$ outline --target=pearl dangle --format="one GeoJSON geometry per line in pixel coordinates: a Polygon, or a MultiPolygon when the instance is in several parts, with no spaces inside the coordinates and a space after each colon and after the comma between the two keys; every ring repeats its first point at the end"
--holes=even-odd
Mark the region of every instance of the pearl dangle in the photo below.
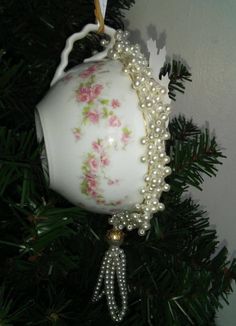
{"type": "Polygon", "coordinates": [[[109,231],[108,230],[107,239],[110,245],[109,249],[106,253],[103,260],[101,267],[100,272],[97,283],[92,300],[95,302],[99,301],[105,293],[107,299],[108,307],[112,320],[116,322],[120,322],[122,321],[127,309],[127,294],[126,277],[125,273],[126,263],[124,251],[119,247],[123,240],[124,235],[122,231],[113,229],[109,231]],[[115,276],[117,277],[117,281],[120,292],[121,302],[121,308],[119,308],[116,302],[115,297],[115,276]],[[102,291],[101,289],[104,281],[104,288],[102,291]]]}

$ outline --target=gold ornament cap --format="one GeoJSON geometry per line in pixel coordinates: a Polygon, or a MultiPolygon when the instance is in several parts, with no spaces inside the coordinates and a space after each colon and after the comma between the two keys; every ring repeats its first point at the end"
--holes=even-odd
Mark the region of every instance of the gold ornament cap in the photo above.
{"type": "Polygon", "coordinates": [[[109,229],[107,233],[106,238],[109,244],[115,246],[119,246],[123,243],[124,237],[124,232],[122,230],[114,229],[109,229]]]}

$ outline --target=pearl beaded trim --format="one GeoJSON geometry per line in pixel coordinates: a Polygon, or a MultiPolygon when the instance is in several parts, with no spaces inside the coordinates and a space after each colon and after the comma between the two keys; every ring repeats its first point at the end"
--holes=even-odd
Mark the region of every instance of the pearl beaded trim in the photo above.
{"type": "Polygon", "coordinates": [[[109,231],[108,240],[110,244],[110,248],[106,253],[102,264],[96,287],[94,292],[93,301],[99,301],[105,293],[107,298],[108,306],[113,321],[118,322],[122,321],[127,309],[127,288],[125,274],[125,256],[123,250],[119,248],[122,241],[122,231],[118,231],[126,227],[129,231],[137,228],[140,235],[144,235],[146,231],[150,228],[150,220],[155,212],[164,210],[164,204],[159,201],[162,191],[168,191],[170,187],[165,181],[165,177],[171,173],[171,168],[165,165],[169,163],[169,158],[165,152],[165,142],[170,136],[167,126],[169,116],[171,109],[169,105],[164,105],[164,97],[166,90],[162,87],[153,79],[146,58],[141,54],[139,45],[132,45],[127,40],[128,32],[117,31],[115,35],[115,43],[112,49],[109,50],[108,57],[120,61],[123,65],[123,69],[130,77],[132,82],[132,86],[135,90],[139,99],[139,104],[142,111],[146,129],[146,135],[140,140],[141,144],[145,146],[144,153],[140,160],[148,166],[147,173],[144,177],[145,187],[140,190],[142,197],[141,203],[136,204],[134,208],[130,211],[124,211],[113,214],[109,221],[113,226],[113,230],[109,231]],[[114,287],[115,275],[117,278],[118,286],[120,291],[121,303],[121,307],[118,307],[115,298],[114,287]],[[102,288],[104,282],[104,290],[102,288]]]}
{"type": "Polygon", "coordinates": [[[140,51],[139,44],[131,45],[127,38],[129,32],[118,30],[115,35],[115,43],[112,49],[109,50],[108,57],[120,61],[123,65],[123,71],[129,75],[131,79],[133,88],[136,92],[139,99],[139,105],[142,112],[146,128],[146,135],[140,140],[141,144],[145,146],[145,150],[144,155],[140,158],[140,162],[149,164],[147,173],[144,177],[145,183],[145,187],[139,190],[143,198],[141,203],[136,204],[132,212],[128,211],[124,211],[113,214],[108,222],[116,228],[121,230],[126,227],[129,230],[138,229],[139,235],[144,235],[146,231],[150,228],[150,220],[155,212],[164,210],[164,204],[159,201],[162,191],[169,191],[170,186],[164,180],[171,172],[170,167],[164,165],[169,163],[170,159],[165,152],[165,141],[171,138],[167,127],[168,121],[168,117],[171,111],[170,106],[164,104],[163,98],[166,93],[166,89],[161,86],[151,75],[151,72],[146,59],[140,51]]]}
{"type": "Polygon", "coordinates": [[[105,294],[107,298],[108,307],[112,320],[116,322],[121,322],[123,319],[127,310],[127,294],[126,277],[125,273],[126,265],[125,255],[123,250],[117,246],[111,246],[109,250],[106,253],[103,261],[101,267],[100,272],[97,283],[92,300],[95,302],[99,301],[105,294]],[[121,302],[121,309],[117,305],[114,292],[115,292],[115,276],[117,276],[117,281],[120,292],[121,302]],[[102,291],[101,289],[104,281],[104,288],[102,291]]]}

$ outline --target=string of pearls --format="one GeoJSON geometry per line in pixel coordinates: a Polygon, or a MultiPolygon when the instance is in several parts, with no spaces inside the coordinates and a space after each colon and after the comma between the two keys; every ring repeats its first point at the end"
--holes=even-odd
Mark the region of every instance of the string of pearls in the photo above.
{"type": "Polygon", "coordinates": [[[108,57],[120,61],[123,65],[123,71],[130,76],[132,83],[132,87],[136,90],[139,101],[139,105],[142,112],[146,127],[146,135],[140,140],[141,144],[145,146],[145,153],[140,159],[141,163],[148,163],[148,172],[144,177],[145,183],[145,187],[139,190],[143,198],[141,203],[136,204],[132,212],[128,211],[123,211],[115,214],[110,218],[109,222],[116,229],[121,230],[126,227],[129,231],[137,228],[140,235],[144,235],[146,231],[150,228],[150,220],[155,212],[164,210],[165,206],[159,200],[163,191],[169,191],[170,187],[164,180],[171,172],[171,168],[165,165],[169,164],[170,159],[165,152],[165,141],[169,139],[170,135],[167,128],[168,122],[168,117],[171,112],[170,106],[164,104],[163,98],[166,93],[166,89],[162,87],[159,83],[152,78],[150,69],[147,60],[141,52],[138,44],[132,45],[127,39],[129,32],[118,30],[115,36],[115,43],[112,49],[109,50],[108,57]]]}
{"type": "Polygon", "coordinates": [[[120,239],[119,241],[113,239],[118,235],[114,234],[115,230],[111,230],[110,233],[112,234],[113,238],[110,242],[110,248],[105,254],[101,267],[96,286],[92,300],[95,302],[99,301],[103,297],[104,293],[106,295],[108,307],[112,320],[116,322],[121,322],[123,319],[127,310],[127,296],[126,273],[126,263],[124,251],[119,247],[120,243],[120,239]],[[115,276],[117,277],[117,281],[120,292],[121,303],[121,307],[119,308],[116,302],[115,295],[115,276]],[[102,291],[101,289],[104,282],[104,288],[102,291]]]}

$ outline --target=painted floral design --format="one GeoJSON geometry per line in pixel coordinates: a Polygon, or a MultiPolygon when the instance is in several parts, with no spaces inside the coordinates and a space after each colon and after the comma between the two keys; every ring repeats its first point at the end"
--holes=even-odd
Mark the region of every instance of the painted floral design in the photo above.
{"type": "Polygon", "coordinates": [[[98,153],[101,153],[103,149],[103,145],[102,147],[101,142],[99,138],[98,140],[93,142],[92,145],[94,151],[98,153]]]}
{"type": "Polygon", "coordinates": [[[112,115],[109,119],[108,121],[109,125],[109,126],[114,127],[119,127],[121,126],[121,122],[117,116],[116,115],[112,115]]]}
{"type": "Polygon", "coordinates": [[[97,71],[97,64],[93,64],[93,65],[89,67],[81,73],[78,75],[82,78],[86,78],[88,77],[97,71]]]}
{"type": "Polygon", "coordinates": [[[124,127],[123,129],[122,127],[122,132],[121,141],[123,144],[123,148],[124,148],[129,144],[132,132],[128,127],[124,127]]]}
{"type": "Polygon", "coordinates": [[[66,74],[63,78],[63,81],[66,82],[71,81],[69,80],[73,79],[73,74],[71,73],[66,74]]]}
{"type": "Polygon", "coordinates": [[[120,182],[118,179],[113,180],[105,175],[105,168],[110,165],[110,160],[105,148],[104,144],[102,139],[98,139],[92,143],[92,150],[87,154],[82,166],[83,175],[83,179],[80,186],[82,193],[94,199],[97,204],[109,205],[114,206],[118,205],[122,203],[122,201],[106,202],[103,196],[103,192],[100,186],[100,180],[101,176],[106,179],[109,186],[116,185],[120,182]]]}
{"type": "Polygon", "coordinates": [[[80,140],[81,138],[81,132],[80,128],[73,128],[73,130],[72,130],[76,140],[80,140]]]}
{"type": "Polygon", "coordinates": [[[76,100],[79,102],[87,102],[85,103],[93,102],[100,94],[103,88],[103,86],[99,84],[95,84],[95,85],[88,87],[84,87],[84,86],[79,88],[76,92],[76,100]]]}
{"type": "Polygon", "coordinates": [[[83,117],[82,124],[86,125],[87,123],[94,124],[98,124],[101,119],[107,122],[107,126],[117,128],[121,127],[122,123],[120,119],[117,115],[115,111],[121,106],[121,102],[116,98],[110,100],[102,97],[103,85],[99,83],[96,83],[96,77],[95,73],[98,73],[102,63],[98,63],[90,66],[80,73],[79,75],[83,80],[75,91],[75,97],[76,101],[85,104],[82,109],[82,115],[83,117]]]}
{"type": "Polygon", "coordinates": [[[114,98],[111,102],[111,105],[113,109],[115,109],[119,107],[120,107],[121,104],[120,104],[119,100],[115,99],[114,98]]]}
{"type": "Polygon", "coordinates": [[[119,180],[117,179],[114,180],[108,179],[107,183],[109,186],[114,185],[115,185],[119,184],[119,180]]]}
{"type": "MultiPolygon", "coordinates": [[[[104,85],[96,81],[96,75],[98,74],[103,63],[97,63],[90,66],[80,73],[79,75],[82,79],[75,91],[74,97],[76,101],[82,105],[82,120],[79,126],[72,129],[73,135],[76,141],[80,141],[83,134],[83,126],[90,125],[96,125],[103,123],[104,128],[114,128],[118,134],[119,140],[114,141],[113,145],[107,144],[104,139],[97,139],[92,142],[90,151],[85,156],[82,166],[82,180],[80,184],[80,188],[82,193],[94,200],[96,204],[110,206],[114,207],[118,205],[122,204],[122,200],[112,201],[105,201],[104,194],[101,183],[105,181],[109,187],[119,186],[120,180],[116,178],[112,178],[107,175],[107,170],[111,163],[111,160],[109,156],[110,150],[125,150],[132,138],[132,131],[123,122],[119,113],[119,109],[122,105],[121,101],[117,98],[108,99],[103,96],[104,85]]],[[[77,107],[81,110],[81,105],[77,107]]]]}
{"type": "Polygon", "coordinates": [[[88,107],[85,107],[83,111],[83,124],[87,124],[85,123],[89,122],[93,124],[95,124],[99,123],[100,118],[101,116],[100,112],[96,109],[90,110],[90,109],[89,105],[88,107]]]}

